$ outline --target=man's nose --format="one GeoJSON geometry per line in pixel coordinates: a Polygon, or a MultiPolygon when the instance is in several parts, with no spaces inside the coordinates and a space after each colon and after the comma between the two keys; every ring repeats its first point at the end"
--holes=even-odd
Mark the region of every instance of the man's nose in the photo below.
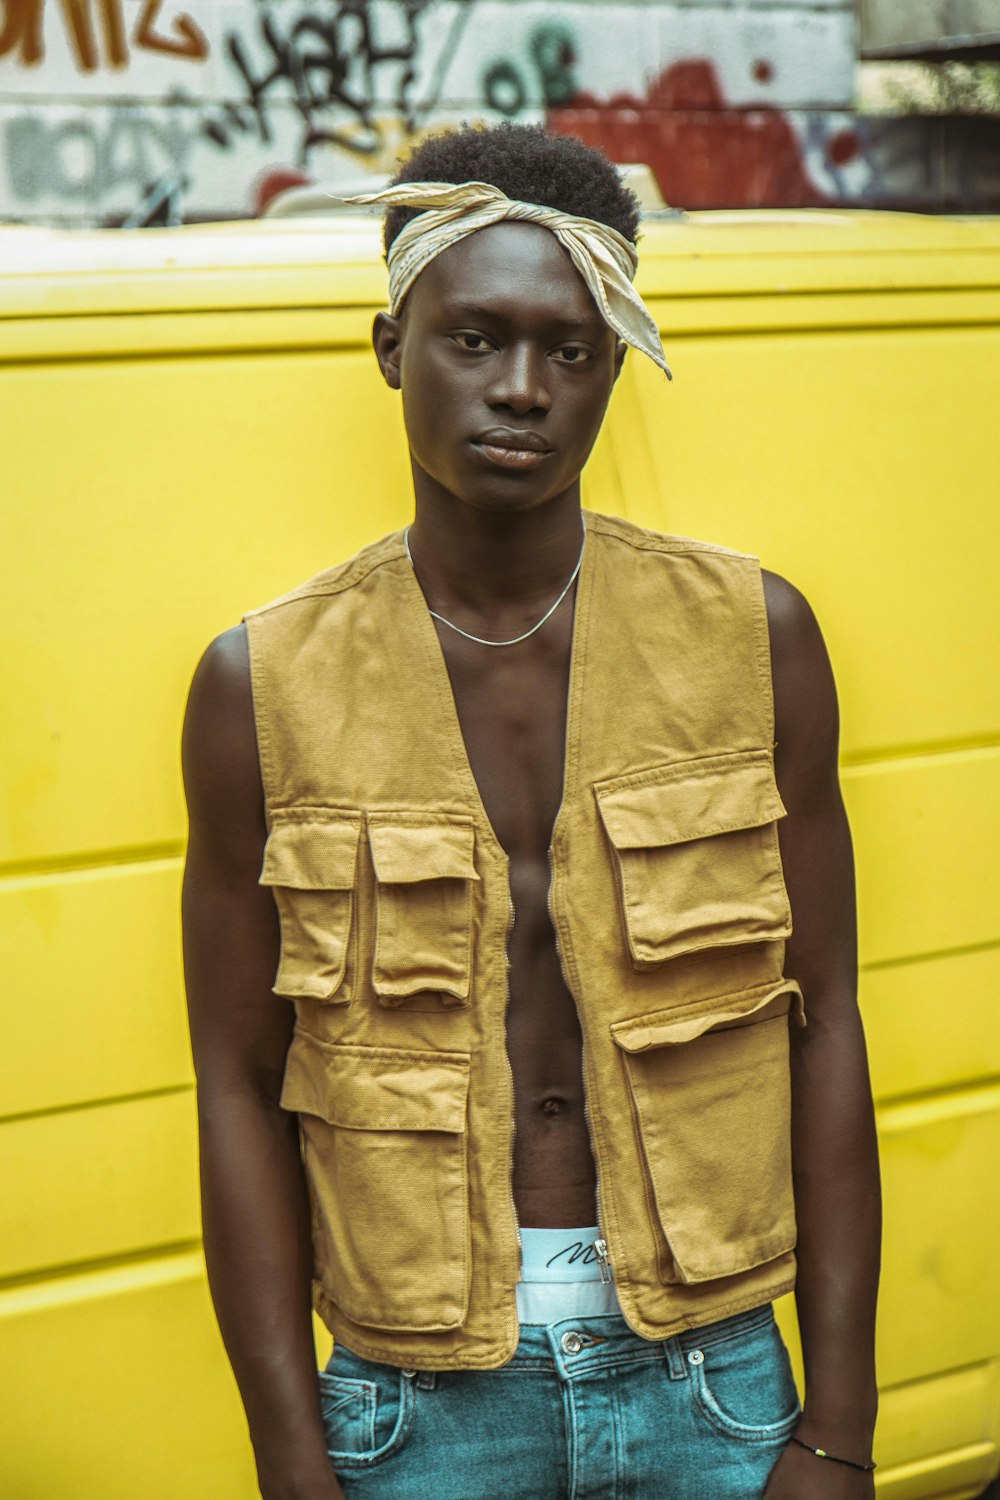
{"type": "Polygon", "coordinates": [[[534,410],[548,411],[551,406],[551,395],[547,383],[548,366],[544,355],[525,344],[517,344],[504,351],[495,368],[496,372],[487,399],[492,406],[504,406],[521,415],[534,410]]]}

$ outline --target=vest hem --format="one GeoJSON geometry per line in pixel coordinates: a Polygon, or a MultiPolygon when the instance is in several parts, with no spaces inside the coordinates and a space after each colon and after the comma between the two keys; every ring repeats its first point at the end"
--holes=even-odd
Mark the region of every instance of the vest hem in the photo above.
{"type": "Polygon", "coordinates": [[[448,1356],[432,1353],[425,1347],[415,1350],[412,1342],[418,1341],[425,1346],[430,1339],[450,1339],[467,1334],[466,1327],[438,1332],[402,1331],[403,1346],[390,1347],[395,1336],[386,1330],[384,1344],[372,1343],[366,1339],[364,1328],[345,1317],[319,1283],[313,1283],[313,1306],[335,1341],[339,1341],[359,1356],[394,1367],[433,1371],[495,1369],[507,1364],[515,1353],[520,1337],[520,1329],[515,1310],[513,1339],[489,1345],[477,1355],[456,1351],[448,1356]]]}
{"type": "MultiPolygon", "coordinates": [[[[344,1318],[319,1283],[314,1283],[313,1299],[315,1309],[332,1336],[361,1357],[394,1367],[433,1371],[497,1369],[508,1363],[515,1353],[520,1337],[520,1323],[513,1339],[489,1346],[477,1356],[457,1351],[448,1356],[410,1348],[396,1351],[368,1342],[359,1326],[344,1318]]],[[[754,1290],[709,1307],[701,1307],[677,1318],[655,1323],[637,1316],[622,1303],[622,1315],[633,1332],[649,1342],[661,1342],[684,1332],[693,1331],[741,1313],[772,1304],[778,1298],[794,1290],[797,1273],[794,1267],[774,1285],[754,1290]]],[[[405,1337],[423,1341],[437,1337],[452,1337],[458,1329],[441,1335],[414,1333],[405,1337]]]]}
{"type": "Polygon", "coordinates": [[[662,1340],[683,1332],[693,1330],[770,1303],[793,1290],[796,1282],[795,1266],[773,1286],[757,1287],[741,1296],[708,1306],[703,1305],[692,1311],[663,1323],[654,1323],[639,1317],[625,1305],[625,1300],[619,1295],[625,1320],[638,1336],[653,1341],[662,1340]]]}

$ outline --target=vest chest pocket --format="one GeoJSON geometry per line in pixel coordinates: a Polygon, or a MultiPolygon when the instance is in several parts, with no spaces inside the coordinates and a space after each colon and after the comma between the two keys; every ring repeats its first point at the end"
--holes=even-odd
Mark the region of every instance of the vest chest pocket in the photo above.
{"type": "Polygon", "coordinates": [[[634,968],[645,969],[683,952],[788,937],[792,927],[778,846],[776,820],[786,814],[775,785],[770,752],[755,751],[678,763],[595,785],[602,821],[613,849],[628,951],[634,968]]]}
{"type": "Polygon", "coordinates": [[[274,991],[290,998],[306,997],[342,1003],[350,999],[353,977],[350,972],[349,951],[353,913],[355,870],[361,820],[360,813],[334,812],[306,816],[276,817],[266,844],[260,884],[272,887],[278,908],[281,933],[281,953],[274,991]]]}
{"type": "Polygon", "coordinates": [[[282,1107],[299,1113],[311,1200],[316,1275],[333,1302],[352,1320],[366,1327],[415,1331],[443,1330],[460,1326],[466,1317],[469,1291],[469,1215],[466,1136],[469,1054],[327,1043],[299,1029],[289,1050],[281,1099],[282,1107]]]}
{"type": "Polygon", "coordinates": [[[804,1025],[801,991],[793,980],[785,980],[699,1004],[688,1011],[659,1012],[612,1025],[613,1038],[623,1054],[647,1184],[647,1194],[659,1225],[660,1275],[664,1282],[696,1283],[741,1272],[776,1258],[794,1247],[796,1232],[791,1170],[789,1012],[804,1025]]]}
{"type": "Polygon", "coordinates": [[[376,880],[376,927],[372,972],[373,988],[383,1006],[398,1006],[427,991],[441,1004],[449,1007],[469,1004],[473,924],[473,887],[479,878],[474,865],[474,827],[471,817],[372,813],[368,818],[368,834],[376,880]]]}

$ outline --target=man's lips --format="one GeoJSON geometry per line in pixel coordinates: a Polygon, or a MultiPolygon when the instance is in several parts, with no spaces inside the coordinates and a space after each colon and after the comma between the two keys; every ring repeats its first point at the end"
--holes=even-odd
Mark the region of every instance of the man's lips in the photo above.
{"type": "Polygon", "coordinates": [[[515,429],[498,428],[485,431],[473,440],[473,445],[494,465],[509,469],[528,469],[538,467],[553,451],[538,433],[531,431],[519,431],[515,429]]]}

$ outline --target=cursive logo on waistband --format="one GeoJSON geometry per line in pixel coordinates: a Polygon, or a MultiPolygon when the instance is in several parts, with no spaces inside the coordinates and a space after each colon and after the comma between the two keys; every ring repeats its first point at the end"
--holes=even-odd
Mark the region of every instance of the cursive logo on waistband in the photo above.
{"type": "Polygon", "coordinates": [[[572,1265],[580,1261],[585,1265],[593,1264],[598,1258],[594,1245],[590,1243],[585,1245],[581,1240],[567,1244],[549,1258],[546,1262],[546,1267],[550,1267],[555,1263],[563,1259],[566,1264],[572,1265]]]}

